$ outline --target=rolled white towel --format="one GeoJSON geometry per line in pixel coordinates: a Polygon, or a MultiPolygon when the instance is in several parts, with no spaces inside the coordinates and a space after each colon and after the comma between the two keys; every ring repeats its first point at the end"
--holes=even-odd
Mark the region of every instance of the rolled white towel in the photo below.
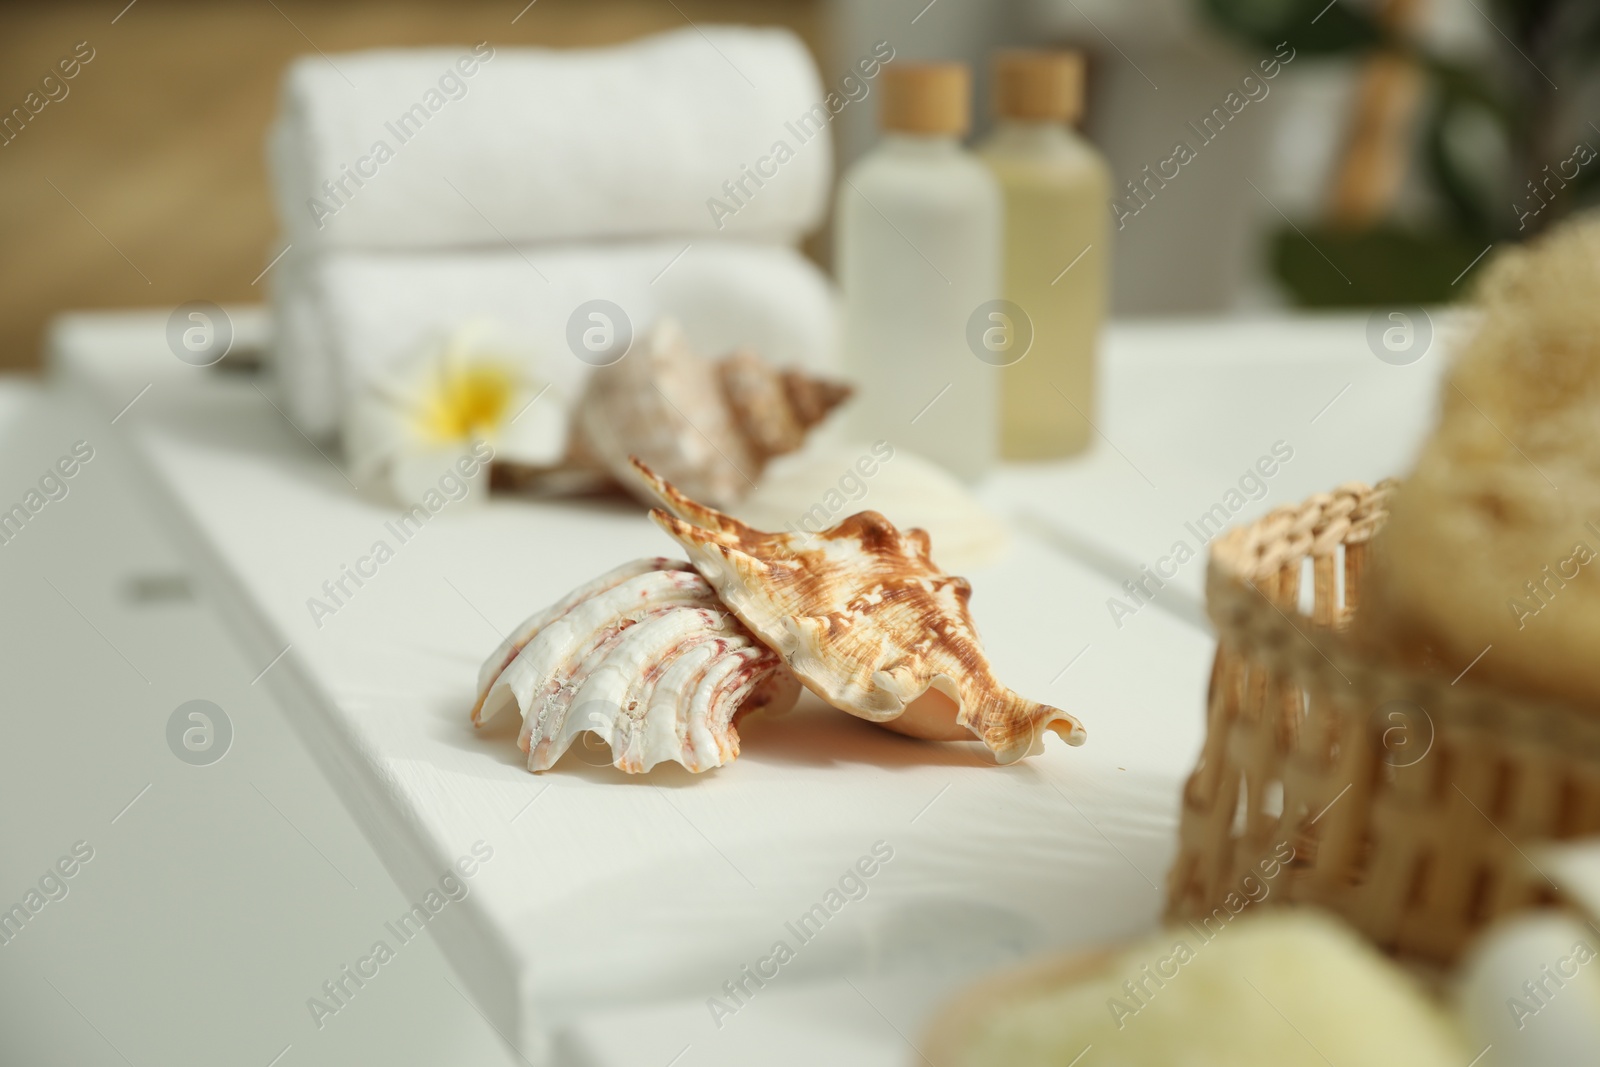
{"type": "MultiPolygon", "coordinates": [[[[327,439],[336,432],[348,398],[376,373],[391,368],[429,340],[446,337],[471,324],[485,325],[506,343],[535,354],[539,376],[568,398],[576,397],[599,356],[575,354],[568,331],[581,305],[603,299],[619,307],[636,338],[664,314],[677,318],[696,350],[716,355],[746,344],[773,362],[828,372],[833,369],[836,347],[836,302],[830,283],[815,265],[790,247],[714,240],[672,240],[600,245],[569,245],[499,251],[418,253],[334,253],[302,257],[293,251],[272,271],[275,336],[273,362],[288,414],[307,435],[327,439]]],[[[578,314],[578,336],[600,321],[578,314]]],[[[619,331],[621,321],[600,325],[619,331]]]]}
{"type": "Polygon", "coordinates": [[[576,50],[476,47],[376,51],[296,60],[284,79],[280,115],[268,141],[274,191],[285,239],[299,248],[406,249],[482,246],[606,238],[710,233],[790,242],[821,221],[832,175],[828,117],[816,66],[800,40],[787,30],[707,26],[666,33],[616,47],[576,50]]]}

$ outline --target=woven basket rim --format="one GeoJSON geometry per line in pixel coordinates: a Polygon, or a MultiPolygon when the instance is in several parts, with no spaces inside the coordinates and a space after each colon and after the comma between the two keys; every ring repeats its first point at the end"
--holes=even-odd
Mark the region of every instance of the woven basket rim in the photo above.
{"type": "Polygon", "coordinates": [[[1261,545],[1287,525],[1292,531],[1312,509],[1339,504],[1341,497],[1351,500],[1350,522],[1339,537],[1312,537],[1295,562],[1333,552],[1338,546],[1367,543],[1377,534],[1388,514],[1382,503],[1401,482],[1389,477],[1372,486],[1358,481],[1344,482],[1330,491],[1314,494],[1296,505],[1280,505],[1254,521],[1232,527],[1213,541],[1208,554],[1206,610],[1219,636],[1227,634],[1244,639],[1248,644],[1281,643],[1299,675],[1332,669],[1362,691],[1382,690],[1405,694],[1420,703],[1423,696],[1450,707],[1501,711],[1512,709],[1538,716],[1575,717],[1600,722],[1600,713],[1575,702],[1529,694],[1461,676],[1451,679],[1438,671],[1388,652],[1349,630],[1323,628],[1295,606],[1273,602],[1257,584],[1290,560],[1258,553],[1261,545]],[[1230,610],[1222,610],[1221,600],[1228,599],[1230,610]]]}

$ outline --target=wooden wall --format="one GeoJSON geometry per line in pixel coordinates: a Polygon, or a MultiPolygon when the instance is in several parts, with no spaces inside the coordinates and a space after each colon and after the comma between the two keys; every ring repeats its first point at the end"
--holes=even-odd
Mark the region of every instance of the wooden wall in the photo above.
{"type": "Polygon", "coordinates": [[[238,0],[112,2],[0,6],[0,116],[26,104],[29,95],[83,41],[94,55],[26,125],[0,151],[0,369],[37,366],[43,325],[57,311],[95,307],[171,306],[199,298],[221,303],[259,301],[260,287],[250,284],[275,252],[274,226],[265,183],[264,136],[275,106],[279,74],[290,57],[317,48],[329,54],[367,47],[477,42],[570,46],[609,43],[694,22],[768,23],[791,26],[820,54],[823,37],[823,0],[538,0],[523,10],[524,0],[425,2],[238,0]]]}

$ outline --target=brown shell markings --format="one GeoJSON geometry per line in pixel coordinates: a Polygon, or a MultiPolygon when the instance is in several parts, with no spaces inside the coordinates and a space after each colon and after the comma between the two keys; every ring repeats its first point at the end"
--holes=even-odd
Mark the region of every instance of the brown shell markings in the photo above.
{"type": "Polygon", "coordinates": [[[965,579],[944,574],[932,563],[928,535],[918,528],[902,532],[878,512],[864,511],[817,535],[763,532],[691,499],[635,458],[641,482],[660,505],[650,517],[686,549],[692,563],[730,610],[764,642],[781,653],[804,685],[834,707],[914,736],[951,740],[979,737],[1003,764],[1043,751],[1042,732],[1053,730],[1074,746],[1087,738],[1082,724],[1062,709],[1028,700],[997,682],[967,608],[972,588],[965,579]]]}
{"type": "Polygon", "coordinates": [[[620,361],[594,370],[576,406],[569,461],[570,466],[598,465],[631,490],[639,489],[629,464],[633,455],[642,455],[696,495],[726,506],[742,498],[759,480],[770,458],[800,449],[810,431],[851,394],[851,387],[793,369],[779,369],[745,349],[716,362],[695,352],[675,320],[663,319],[620,361]]]}
{"type": "Polygon", "coordinates": [[[522,714],[518,741],[533,772],[549,770],[583,735],[595,735],[609,748],[611,765],[629,774],[643,773],[669,759],[696,773],[723,765],[739,755],[738,720],[756,709],[782,711],[793,704],[800,687],[774,651],[758,641],[720,602],[709,585],[684,562],[659,558],[633,561],[588,582],[552,606],[533,615],[486,660],[480,674],[480,695],[472,715],[475,726],[514,705],[522,714]]]}

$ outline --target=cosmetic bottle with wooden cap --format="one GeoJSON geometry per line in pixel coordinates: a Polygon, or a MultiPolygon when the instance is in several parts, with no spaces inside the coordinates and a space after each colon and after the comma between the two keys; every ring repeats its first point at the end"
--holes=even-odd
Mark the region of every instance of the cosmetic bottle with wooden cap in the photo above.
{"type": "Polygon", "coordinates": [[[1093,436],[1096,348],[1106,312],[1109,244],[1109,172],[1100,154],[1071,127],[1082,114],[1084,64],[1076,52],[1014,50],[996,54],[994,86],[998,125],[978,149],[998,180],[1003,193],[1005,249],[1003,280],[1005,299],[1015,306],[1013,328],[1032,337],[1026,353],[1001,370],[1001,454],[1010,459],[1050,459],[1085,450],[1093,436]]]}
{"type": "Polygon", "coordinates": [[[970,125],[971,76],[965,64],[892,64],[883,69],[879,98],[883,141],[841,177],[836,216],[836,268],[843,295],[843,347],[848,370],[858,387],[851,414],[854,431],[869,440],[885,439],[931,459],[967,481],[977,480],[992,464],[998,448],[999,368],[991,354],[971,340],[971,326],[1000,295],[1000,194],[992,173],[960,144],[970,125]]]}

